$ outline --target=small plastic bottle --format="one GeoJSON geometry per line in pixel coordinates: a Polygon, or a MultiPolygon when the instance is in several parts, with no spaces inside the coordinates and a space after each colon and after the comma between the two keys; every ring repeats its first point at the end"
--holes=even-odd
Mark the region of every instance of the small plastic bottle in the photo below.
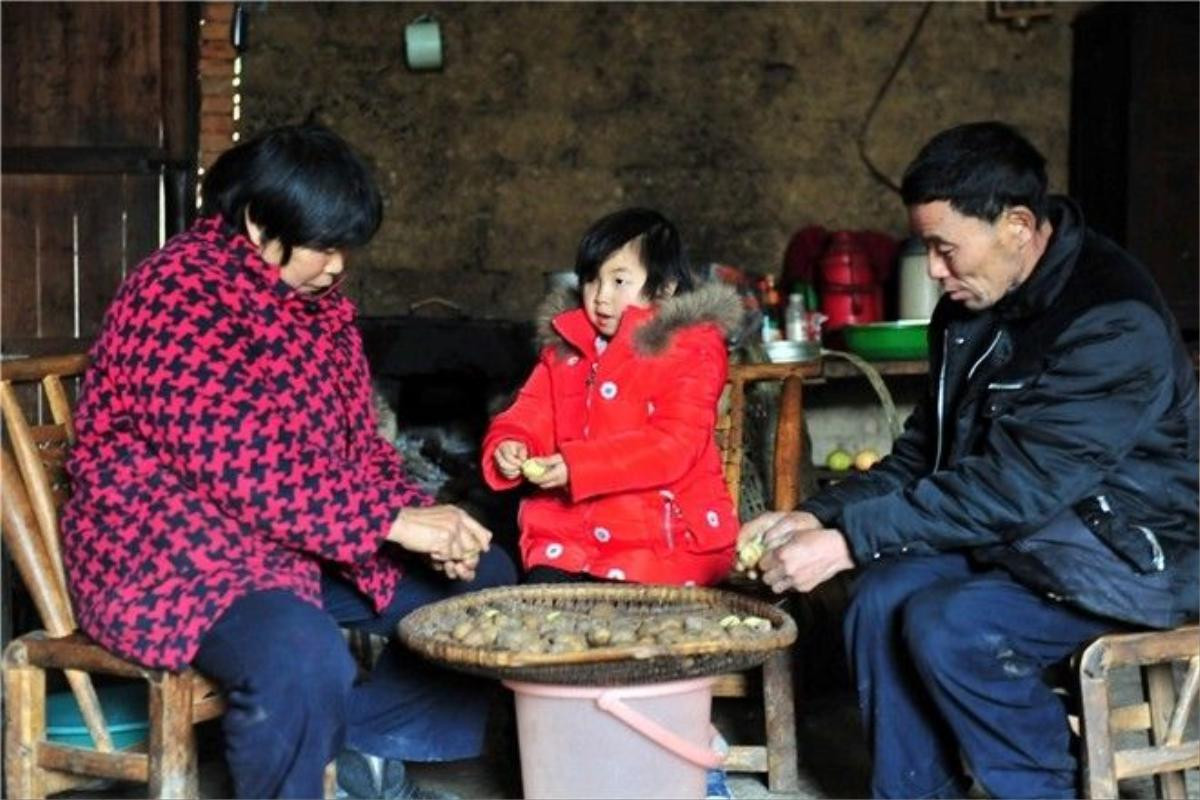
{"type": "Polygon", "coordinates": [[[762,340],[767,343],[784,338],[785,331],[781,329],[781,303],[779,293],[775,285],[774,276],[768,274],[762,281],[760,286],[762,309],[762,340]]]}
{"type": "Polygon", "coordinates": [[[785,327],[786,339],[794,341],[807,341],[808,335],[806,320],[807,310],[803,294],[794,291],[789,296],[785,314],[785,327]]]}

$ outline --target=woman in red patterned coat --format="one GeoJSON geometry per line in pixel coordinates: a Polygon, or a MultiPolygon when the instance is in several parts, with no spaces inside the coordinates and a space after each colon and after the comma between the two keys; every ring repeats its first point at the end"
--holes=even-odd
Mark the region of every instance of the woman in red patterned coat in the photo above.
{"type": "Polygon", "coordinates": [[[604,579],[684,585],[717,583],[730,572],[739,522],[723,477],[714,431],[717,403],[727,377],[726,335],[741,322],[742,306],[733,289],[718,285],[694,286],[675,227],[658,212],[634,208],[617,212],[597,221],[581,240],[575,268],[582,292],[550,296],[541,315],[542,350],[540,360],[511,407],[493,419],[483,444],[483,475],[494,489],[513,488],[524,478],[541,489],[521,504],[521,558],[531,581],[604,579]]]}
{"type": "Polygon", "coordinates": [[[489,550],[490,533],[455,506],[437,506],[407,478],[395,448],[376,433],[368,372],[350,301],[336,289],[347,249],[366,243],[380,225],[381,197],[364,163],[328,129],[309,125],[272,130],[221,155],[204,181],[204,216],[131,271],[108,310],[81,393],[70,470],[74,489],[62,520],[64,556],[82,630],[109,649],[146,666],[178,669],[190,664],[216,680],[228,701],[223,723],[234,792],[239,797],[321,797],[323,768],[339,751],[339,779],[352,795],[379,796],[382,770],[396,783],[403,773],[399,759],[438,760],[479,754],[488,693],[389,647],[368,680],[355,685],[356,669],[338,625],[389,634],[403,613],[450,594],[514,580],[513,566],[500,550],[489,550]]]}

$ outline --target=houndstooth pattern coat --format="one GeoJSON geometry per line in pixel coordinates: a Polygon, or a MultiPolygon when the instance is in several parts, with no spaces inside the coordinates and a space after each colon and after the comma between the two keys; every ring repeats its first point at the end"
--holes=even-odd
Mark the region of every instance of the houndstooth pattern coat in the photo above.
{"type": "Polygon", "coordinates": [[[76,419],[77,441],[68,464],[74,488],[61,522],[63,552],[80,628],[104,646],[144,665],[177,669],[191,661],[202,635],[234,600],[252,591],[282,589],[318,606],[321,564],[332,564],[382,609],[392,597],[403,572],[399,548],[383,542],[399,509],[431,502],[405,478],[396,450],[376,433],[367,368],[350,301],[335,291],[318,299],[301,296],[280,280],[278,268],[264,263],[249,239],[214,218],[201,220],[146,259],[128,277],[107,312],[83,386],[76,419]]]}

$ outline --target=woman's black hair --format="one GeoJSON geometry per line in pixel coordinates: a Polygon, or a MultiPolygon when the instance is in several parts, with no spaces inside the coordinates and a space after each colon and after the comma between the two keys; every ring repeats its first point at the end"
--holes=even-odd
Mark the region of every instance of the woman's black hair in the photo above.
{"type": "Polygon", "coordinates": [[[998,121],[962,124],[939,133],[925,145],[904,173],[901,190],[904,203],[909,206],[945,200],[959,213],[993,223],[1007,207],[1024,206],[1031,210],[1039,223],[1045,219],[1047,183],[1044,157],[1033,145],[1012,127],[998,121]]]}
{"type": "Polygon", "coordinates": [[[202,214],[219,214],[226,223],[246,234],[245,218],[247,214],[262,229],[264,240],[278,240],[283,248],[283,263],[287,263],[294,245],[321,249],[340,249],[363,245],[371,239],[381,223],[382,209],[381,196],[367,166],[343,139],[329,129],[317,124],[308,123],[271,129],[223,153],[204,176],[202,214]]]}
{"type": "Polygon", "coordinates": [[[637,240],[642,263],[648,273],[642,294],[649,298],[657,297],[661,289],[673,283],[677,295],[694,289],[694,282],[678,231],[674,225],[657,211],[643,208],[628,208],[610,214],[595,222],[582,237],[576,257],[575,272],[581,284],[595,280],[602,265],[615,253],[633,241],[637,240]]]}

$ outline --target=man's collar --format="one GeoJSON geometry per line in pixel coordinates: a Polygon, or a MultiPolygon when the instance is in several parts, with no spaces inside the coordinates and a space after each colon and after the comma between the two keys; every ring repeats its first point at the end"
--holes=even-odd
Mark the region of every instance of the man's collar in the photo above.
{"type": "Polygon", "coordinates": [[[1048,203],[1048,215],[1053,231],[1045,250],[1027,280],[995,304],[995,314],[1002,319],[1015,319],[1027,316],[1047,308],[1054,302],[1070,274],[1076,257],[1082,245],[1084,228],[1082,212],[1074,201],[1064,196],[1052,196],[1048,203]]]}

